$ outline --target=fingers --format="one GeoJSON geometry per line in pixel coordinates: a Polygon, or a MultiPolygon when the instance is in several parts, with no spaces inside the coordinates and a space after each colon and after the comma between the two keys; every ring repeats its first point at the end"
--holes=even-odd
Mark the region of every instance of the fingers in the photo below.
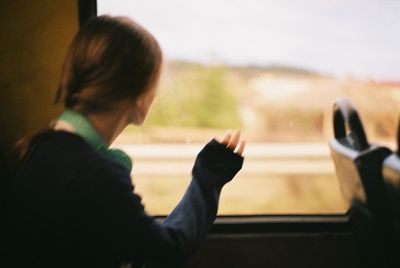
{"type": "Polygon", "coordinates": [[[235,131],[232,135],[230,140],[227,146],[229,148],[234,151],[236,148],[238,144],[240,137],[240,131],[235,131]]]}
{"type": "Polygon", "coordinates": [[[237,153],[235,154],[242,155],[245,147],[246,142],[243,140],[242,139],[239,143],[238,148],[237,146],[236,151],[233,152],[237,153]]]}
{"type": "Polygon", "coordinates": [[[235,152],[236,154],[241,155],[242,155],[246,144],[244,140],[240,140],[241,133],[239,132],[241,131],[234,131],[232,134],[232,131],[229,131],[225,133],[222,139],[217,139],[218,142],[224,145],[228,148],[235,152]]]}
{"type": "Polygon", "coordinates": [[[229,143],[231,139],[232,135],[231,131],[227,131],[224,135],[222,139],[217,139],[217,141],[221,144],[228,146],[229,143]]]}

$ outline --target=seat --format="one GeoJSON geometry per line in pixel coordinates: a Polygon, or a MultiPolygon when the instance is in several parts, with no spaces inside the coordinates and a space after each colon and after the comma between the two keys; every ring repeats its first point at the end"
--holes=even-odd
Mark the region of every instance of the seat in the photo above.
{"type": "MultiPolygon", "coordinates": [[[[388,156],[384,161],[383,166],[383,175],[387,193],[389,205],[392,212],[393,213],[392,218],[394,226],[395,232],[395,237],[396,251],[400,250],[400,119],[399,121],[397,136],[397,151],[388,156]]],[[[400,260],[397,261],[400,263],[400,260]]]]}
{"type": "Polygon", "coordinates": [[[360,251],[361,261],[362,267],[395,267],[395,257],[393,237],[393,225],[391,220],[391,212],[388,204],[388,200],[382,174],[382,168],[384,159],[392,153],[388,148],[374,144],[370,144],[367,139],[363,126],[357,111],[349,100],[344,98],[339,98],[335,103],[333,109],[333,117],[334,137],[330,142],[330,148],[332,159],[333,159],[342,194],[349,207],[348,215],[354,229],[357,247],[360,251]]]}

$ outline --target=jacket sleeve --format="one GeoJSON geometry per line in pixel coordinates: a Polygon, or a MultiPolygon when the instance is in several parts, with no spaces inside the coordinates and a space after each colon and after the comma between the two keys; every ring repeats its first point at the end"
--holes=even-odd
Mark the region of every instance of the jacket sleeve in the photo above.
{"type": "Polygon", "coordinates": [[[86,172],[91,172],[97,179],[90,182],[82,194],[88,199],[85,205],[79,207],[83,215],[80,219],[91,222],[80,226],[90,226],[89,236],[92,231],[92,238],[99,241],[99,245],[104,244],[116,255],[120,256],[122,260],[132,261],[136,265],[146,264],[145,267],[178,267],[195,251],[215,220],[220,192],[224,184],[232,179],[241,168],[243,163],[243,158],[212,139],[197,156],[192,172],[192,179],[182,199],[161,225],[146,213],[142,204],[140,196],[134,193],[130,178],[126,171],[117,169],[113,170],[99,167],[92,167],[86,172]]]}

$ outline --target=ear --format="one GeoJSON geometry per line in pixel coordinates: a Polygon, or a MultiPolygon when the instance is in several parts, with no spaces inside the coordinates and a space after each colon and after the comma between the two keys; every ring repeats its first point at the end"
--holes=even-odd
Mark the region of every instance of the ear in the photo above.
{"type": "Polygon", "coordinates": [[[134,107],[139,108],[137,109],[141,109],[143,106],[144,101],[143,98],[143,94],[138,96],[137,96],[135,100],[134,107]]]}
{"type": "Polygon", "coordinates": [[[131,105],[129,112],[130,123],[137,125],[139,125],[143,123],[143,111],[144,101],[142,96],[138,96],[135,100],[131,105]]]}

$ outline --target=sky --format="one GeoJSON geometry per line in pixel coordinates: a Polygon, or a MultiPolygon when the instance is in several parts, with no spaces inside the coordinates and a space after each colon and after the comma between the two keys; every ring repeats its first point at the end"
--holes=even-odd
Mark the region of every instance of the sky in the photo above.
{"type": "Polygon", "coordinates": [[[192,0],[98,0],[98,14],[120,15],[129,16],[149,30],[159,41],[167,60],[185,60],[206,63],[222,63],[232,65],[285,65],[307,69],[339,77],[351,77],[381,80],[400,80],[400,0],[192,0]]]}

